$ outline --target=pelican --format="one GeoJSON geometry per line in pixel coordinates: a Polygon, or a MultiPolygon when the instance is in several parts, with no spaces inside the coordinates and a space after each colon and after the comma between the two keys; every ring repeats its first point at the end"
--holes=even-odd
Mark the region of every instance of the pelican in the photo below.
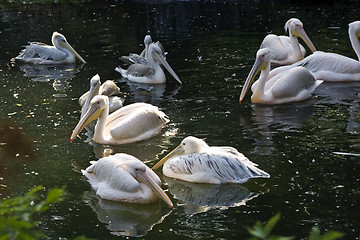
{"type": "Polygon", "coordinates": [[[150,138],[160,133],[162,126],[170,121],[167,116],[155,106],[145,103],[134,103],[121,108],[109,115],[109,104],[108,97],[103,95],[97,95],[90,101],[90,107],[80,120],[71,135],[70,142],[91,122],[98,119],[97,124],[95,125],[93,141],[102,144],[123,144],[135,142],[150,138]]]}
{"type": "Polygon", "coordinates": [[[13,59],[18,60],[24,62],[36,64],[65,64],[74,63],[77,57],[81,62],[86,63],[84,59],[74,50],[63,35],[57,32],[53,32],[52,38],[52,42],[53,46],[50,46],[42,43],[36,42],[32,42],[24,49],[20,52],[18,56],[13,59]]]}
{"type": "Polygon", "coordinates": [[[156,202],[161,198],[172,208],[174,208],[173,203],[161,187],[161,180],[151,169],[138,159],[130,155],[122,153],[119,153],[99,159],[98,161],[90,161],[91,165],[81,172],[88,178],[88,180],[92,187],[101,198],[114,201],[119,201],[133,203],[148,204],[156,202]]]}
{"type": "Polygon", "coordinates": [[[360,35],[360,21],[356,21],[349,24],[348,34],[353,48],[355,52],[359,59],[357,60],[335,53],[321,52],[318,51],[310,55],[304,59],[292,65],[283,67],[277,68],[272,71],[272,75],[276,75],[280,73],[285,69],[293,68],[298,66],[302,66],[306,68],[314,75],[315,79],[334,82],[339,81],[360,81],[360,43],[359,39],[360,35]]]}
{"type": "Polygon", "coordinates": [[[94,96],[99,95],[105,95],[109,97],[109,113],[111,113],[115,111],[123,106],[124,100],[120,97],[124,97],[128,96],[128,95],[121,92],[120,89],[113,81],[109,80],[105,81],[101,86],[100,77],[97,73],[96,75],[91,78],[90,83],[90,90],[82,95],[79,99],[79,103],[81,107],[82,105],[81,117],[85,114],[89,106],[91,100],[94,96]]]}
{"type": "Polygon", "coordinates": [[[285,36],[279,36],[272,34],[266,36],[261,44],[260,48],[266,48],[270,49],[272,53],[271,58],[271,63],[279,65],[289,65],[299,61],[303,59],[306,52],[304,47],[298,43],[298,37],[302,38],[303,40],[311,50],[312,52],[316,51],[315,47],[303,28],[303,24],[300,20],[295,18],[290,18],[286,23],[284,28],[286,32],[289,32],[289,37],[285,36]]]}
{"type": "Polygon", "coordinates": [[[271,104],[279,104],[300,101],[310,98],[316,87],[320,85],[323,81],[315,79],[307,69],[303,67],[292,68],[275,81],[268,81],[270,69],[270,51],[266,48],[258,50],[256,60],[247,78],[242,90],[239,101],[241,102],[258,72],[262,71],[259,78],[252,88],[253,94],[250,100],[254,103],[271,104]]]}
{"type": "Polygon", "coordinates": [[[252,162],[242,154],[232,147],[210,147],[202,140],[193,136],[189,136],[182,140],[181,144],[162,159],[152,168],[153,170],[158,168],[164,164],[163,169],[163,174],[168,177],[192,182],[218,184],[229,183],[243,183],[251,178],[270,178],[269,174],[258,168],[256,164],[252,162]],[[182,156],[175,157],[180,154],[182,156]]]}
{"type": "Polygon", "coordinates": [[[130,65],[126,71],[120,67],[116,67],[115,71],[119,72],[122,76],[128,79],[133,82],[144,83],[165,83],[166,79],[164,72],[159,64],[162,64],[177,81],[181,84],[183,83],[181,81],[174,71],[167,62],[163,51],[158,44],[151,43],[149,46],[148,55],[148,59],[144,58],[140,58],[136,63],[130,65]]]}

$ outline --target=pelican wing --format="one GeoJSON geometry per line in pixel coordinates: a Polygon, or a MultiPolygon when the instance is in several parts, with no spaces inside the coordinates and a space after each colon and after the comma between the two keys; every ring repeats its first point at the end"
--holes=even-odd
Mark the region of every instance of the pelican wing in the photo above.
{"type": "Polygon", "coordinates": [[[150,76],[155,74],[154,68],[153,70],[150,65],[147,65],[135,63],[135,64],[130,65],[128,69],[127,68],[127,73],[128,75],[132,75],[134,77],[150,76]]]}
{"type": "Polygon", "coordinates": [[[52,46],[50,46],[42,43],[34,42],[33,42],[29,44],[31,45],[25,46],[27,47],[20,52],[20,54],[15,58],[18,60],[26,61],[28,59],[34,59],[34,58],[47,60],[62,61],[66,59],[67,57],[66,53],[52,46]]]}
{"type": "Polygon", "coordinates": [[[126,63],[131,64],[135,64],[135,63],[139,64],[150,65],[149,61],[147,59],[140,55],[132,53],[128,56],[123,56],[119,59],[125,62],[126,63]]]}
{"type": "Polygon", "coordinates": [[[258,168],[245,157],[241,158],[236,157],[232,154],[222,153],[194,153],[196,154],[185,155],[173,158],[168,162],[170,163],[164,165],[163,171],[166,176],[172,177],[192,182],[200,182],[217,184],[226,183],[242,183],[246,181],[250,178],[259,177],[270,177],[267,173],[258,168]]]}
{"type": "Polygon", "coordinates": [[[288,44],[284,44],[280,39],[279,37],[273,34],[270,34],[266,36],[261,44],[260,48],[267,48],[271,50],[271,60],[280,61],[281,61],[287,58],[289,56],[288,55],[287,51],[283,51],[285,47],[286,49],[288,44]]]}
{"type": "Polygon", "coordinates": [[[351,74],[356,73],[360,73],[360,62],[350,58],[338,54],[332,53],[320,52],[316,52],[312,54],[299,62],[292,65],[293,66],[302,66],[308,69],[310,72],[327,71],[334,73],[349,73],[351,74]]]}
{"type": "Polygon", "coordinates": [[[137,139],[144,136],[148,138],[158,134],[162,127],[164,122],[161,118],[162,114],[163,115],[167,116],[162,112],[156,109],[152,108],[150,109],[140,108],[123,117],[122,120],[117,123],[116,126],[111,128],[110,133],[113,138],[118,139],[137,139]]]}
{"type": "Polygon", "coordinates": [[[283,98],[295,97],[304,90],[309,90],[310,94],[315,90],[316,86],[313,90],[311,87],[315,85],[316,81],[312,74],[304,67],[297,67],[293,68],[283,75],[282,78],[277,81],[270,90],[273,96],[280,99],[283,98]]]}
{"type": "Polygon", "coordinates": [[[127,172],[123,167],[124,162],[120,159],[126,154],[121,154],[121,156],[113,155],[108,157],[102,158],[97,161],[92,162],[92,165],[87,168],[83,173],[89,180],[90,183],[97,192],[101,188],[119,190],[126,192],[135,192],[139,189],[139,185],[138,181],[127,172]]]}

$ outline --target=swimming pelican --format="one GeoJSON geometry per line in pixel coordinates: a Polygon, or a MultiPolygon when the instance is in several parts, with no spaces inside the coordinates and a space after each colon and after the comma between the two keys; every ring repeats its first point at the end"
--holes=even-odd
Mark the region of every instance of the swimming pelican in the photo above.
{"type": "Polygon", "coordinates": [[[202,140],[191,136],[189,136],[182,140],[181,144],[172,151],[151,168],[156,169],[163,164],[163,174],[168,177],[182,180],[190,182],[209,183],[213,184],[234,183],[242,183],[251,178],[270,178],[269,174],[258,168],[256,164],[252,162],[242,154],[232,147],[210,147],[202,140]],[[175,156],[180,155],[182,156],[175,157],[175,156]]]}
{"type": "Polygon", "coordinates": [[[289,65],[294,63],[304,58],[306,52],[304,47],[298,43],[298,37],[302,38],[304,42],[308,45],[312,52],[316,51],[315,47],[303,28],[303,24],[300,20],[295,18],[290,18],[286,23],[284,28],[286,32],[289,32],[289,37],[285,36],[279,36],[272,34],[267,35],[264,39],[260,47],[261,48],[266,48],[270,49],[272,53],[271,58],[271,63],[279,65],[289,65]]]}
{"type": "Polygon", "coordinates": [[[161,180],[151,169],[138,159],[130,155],[122,153],[117,153],[117,154],[102,158],[97,161],[91,161],[91,165],[81,172],[88,178],[88,180],[92,187],[101,198],[114,201],[119,201],[133,203],[147,204],[157,202],[161,198],[172,208],[174,208],[173,204],[170,199],[161,187],[161,180]]]}
{"type": "Polygon", "coordinates": [[[150,138],[160,133],[162,126],[170,121],[167,116],[155,106],[145,103],[134,103],[121,108],[109,115],[109,104],[108,97],[103,95],[97,95],[91,100],[89,109],[80,120],[71,135],[70,142],[91,122],[98,119],[97,124],[95,125],[93,141],[102,144],[122,144],[135,142],[150,138]]]}
{"type": "Polygon", "coordinates": [[[348,34],[353,48],[359,59],[359,61],[336,53],[320,52],[318,51],[310,55],[304,59],[292,65],[283,67],[277,68],[272,71],[272,75],[276,75],[280,73],[285,69],[293,68],[298,66],[302,66],[306,68],[313,74],[316,79],[327,81],[360,81],[360,43],[359,39],[360,35],[360,21],[356,21],[349,24],[348,34]]]}
{"type": "Polygon", "coordinates": [[[13,59],[28,63],[39,64],[65,64],[74,63],[77,58],[84,63],[86,63],[84,59],[74,50],[63,35],[57,32],[53,32],[52,38],[52,42],[53,46],[50,46],[42,43],[36,42],[32,42],[24,49],[20,52],[18,56],[13,59]]]}
{"type": "Polygon", "coordinates": [[[148,59],[141,58],[141,62],[137,62],[129,66],[127,70],[125,70],[120,67],[116,67],[115,71],[119,72],[123,77],[127,78],[131,81],[141,83],[165,83],[166,79],[164,72],[159,64],[162,64],[177,81],[181,84],[183,83],[181,81],[174,71],[167,62],[164,54],[162,49],[156,44],[152,43],[149,47],[148,53],[149,53],[148,59]]]}
{"type": "Polygon", "coordinates": [[[259,78],[252,88],[253,94],[250,100],[254,103],[271,104],[279,104],[300,101],[310,98],[316,87],[320,85],[323,81],[315,80],[311,73],[305,67],[300,67],[292,68],[281,76],[278,80],[274,82],[268,81],[270,69],[270,51],[266,48],[258,50],[256,60],[247,78],[242,90],[239,101],[241,102],[258,72],[262,71],[259,78]]]}
{"type": "Polygon", "coordinates": [[[81,107],[82,105],[81,117],[85,114],[89,106],[91,100],[94,96],[99,95],[105,95],[109,97],[109,113],[111,113],[115,111],[123,106],[124,101],[122,97],[124,97],[128,96],[128,94],[122,93],[119,88],[113,81],[109,80],[105,81],[101,86],[100,77],[97,73],[96,75],[91,78],[90,83],[90,90],[82,95],[79,99],[79,103],[81,107]]]}

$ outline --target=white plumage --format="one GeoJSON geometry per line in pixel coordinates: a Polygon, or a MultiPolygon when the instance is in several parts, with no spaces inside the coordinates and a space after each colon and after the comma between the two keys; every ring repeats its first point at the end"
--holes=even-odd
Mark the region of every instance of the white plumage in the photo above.
{"type": "Polygon", "coordinates": [[[83,175],[87,177],[92,187],[101,198],[109,200],[144,204],[153,203],[159,200],[159,196],[163,198],[166,203],[173,207],[171,201],[166,194],[160,187],[161,181],[157,175],[140,160],[128,154],[119,153],[117,154],[102,158],[97,161],[92,161],[90,166],[86,170],[82,170],[83,175]]]}
{"type": "Polygon", "coordinates": [[[126,70],[119,67],[115,68],[115,71],[119,72],[122,76],[133,82],[144,83],[165,83],[166,79],[165,74],[160,65],[161,63],[165,67],[174,78],[181,84],[181,80],[167,62],[163,51],[159,45],[152,42],[149,46],[147,58],[138,56],[140,55],[131,55],[128,62],[133,63],[126,70]]]}
{"type": "Polygon", "coordinates": [[[125,106],[110,114],[109,113],[109,104],[107,96],[97,95],[91,100],[90,107],[83,117],[79,121],[72,134],[70,140],[71,141],[79,134],[81,130],[91,122],[98,119],[94,132],[93,141],[102,144],[122,144],[135,142],[150,138],[160,133],[162,128],[169,120],[165,113],[161,111],[155,106],[145,103],[136,103],[125,106]]]}
{"type": "Polygon", "coordinates": [[[52,42],[53,46],[47,45],[43,43],[36,42],[32,42],[24,49],[20,52],[18,56],[13,59],[16,60],[29,63],[38,64],[65,64],[74,63],[77,58],[85,64],[85,61],[71,46],[63,35],[55,31],[52,36],[52,42]]]}
{"type": "Polygon", "coordinates": [[[292,65],[283,67],[277,68],[271,71],[270,75],[272,76],[279,75],[283,75],[284,69],[288,69],[300,66],[307,68],[313,75],[315,79],[334,82],[339,81],[360,81],[360,43],[359,39],[360,35],[360,21],[356,21],[349,24],[348,34],[353,48],[359,60],[357,60],[338,54],[334,53],[322,52],[318,51],[310,55],[304,59],[292,65]]]}
{"type": "Polygon", "coordinates": [[[248,76],[241,92],[239,101],[241,102],[258,72],[261,71],[259,79],[253,84],[252,88],[253,94],[250,100],[254,103],[271,104],[280,104],[305,100],[311,97],[314,90],[324,81],[316,80],[308,70],[303,67],[289,68],[283,67],[283,71],[281,74],[269,79],[270,67],[270,58],[271,52],[265,48],[258,50],[256,60],[248,76]]]}
{"type": "Polygon", "coordinates": [[[258,168],[256,164],[252,162],[242,154],[232,147],[209,147],[203,140],[190,136],[184,139],[181,144],[156,164],[152,169],[156,169],[163,164],[163,173],[165,176],[191,182],[209,183],[213,184],[234,183],[242,183],[251,178],[266,178],[270,177],[268,173],[258,168]]]}
{"type": "Polygon", "coordinates": [[[316,51],[315,47],[303,28],[303,24],[300,20],[295,18],[291,18],[286,22],[285,27],[285,31],[289,33],[289,37],[285,36],[279,36],[272,34],[266,36],[261,44],[260,48],[268,48],[271,52],[271,63],[279,65],[287,65],[292,64],[298,61],[303,59],[306,53],[305,49],[298,41],[298,37],[302,38],[311,50],[312,52],[316,51]]]}

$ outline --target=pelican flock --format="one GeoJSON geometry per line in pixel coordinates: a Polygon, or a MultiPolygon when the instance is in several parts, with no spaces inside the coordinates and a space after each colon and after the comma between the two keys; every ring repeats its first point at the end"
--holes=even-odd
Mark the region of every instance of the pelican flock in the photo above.
{"type": "MultiPolygon", "coordinates": [[[[81,171],[98,195],[103,199],[145,204],[157,202],[161,198],[170,208],[175,207],[161,186],[160,178],[152,171],[162,166],[162,173],[168,177],[185,181],[199,183],[222,184],[231,183],[240,184],[255,178],[269,178],[270,174],[263,170],[233,147],[209,146],[204,140],[191,136],[182,139],[181,144],[154,165],[152,169],[135,157],[124,153],[118,153],[101,158],[97,161],[92,161],[90,166],[81,171]]],[[[239,101],[242,102],[250,87],[253,93],[250,100],[254,103],[269,104],[295,103],[311,97],[318,86],[324,81],[360,81],[360,20],[349,24],[348,34],[353,48],[358,58],[357,60],[346,57],[340,54],[316,51],[315,46],[307,35],[300,20],[292,17],[284,24],[289,36],[278,36],[271,34],[265,37],[256,55],[256,60],[247,77],[241,92],[239,101]],[[313,53],[306,57],[305,48],[299,43],[298,38],[302,39],[313,53]],[[271,69],[271,63],[278,65],[288,65],[271,69]],[[260,73],[258,80],[253,82],[258,73],[260,73]]],[[[124,106],[123,95],[114,81],[106,81],[101,85],[100,76],[97,74],[90,79],[90,90],[79,98],[79,103],[82,107],[80,119],[71,134],[70,143],[74,140],[87,125],[96,120],[92,140],[99,144],[110,145],[127,144],[149,139],[159,134],[164,126],[170,121],[168,116],[156,106],[141,102],[132,103],[124,106]]],[[[162,66],[181,84],[181,80],[167,62],[164,49],[159,42],[153,43],[150,35],[146,35],[144,39],[145,49],[139,54],[132,54],[120,58],[130,65],[125,69],[118,66],[115,70],[130,81],[148,84],[166,83],[166,78],[162,66]]],[[[32,41],[14,60],[35,64],[63,64],[74,63],[77,57],[82,63],[86,62],[71,46],[62,34],[54,32],[52,36],[52,46],[32,41]]]]}
{"type": "Polygon", "coordinates": [[[153,171],[163,165],[163,173],[165,176],[190,182],[218,184],[229,183],[243,183],[252,178],[268,178],[271,176],[264,171],[258,168],[256,164],[252,162],[242,154],[232,147],[211,147],[207,145],[205,141],[195,137],[189,136],[182,140],[182,143],[152,167],[153,171]]]}
{"type": "Polygon", "coordinates": [[[278,74],[282,75],[285,69],[293,68],[298,66],[302,66],[308,69],[316,79],[327,81],[336,82],[356,81],[360,81],[360,43],[359,39],[360,35],[360,21],[356,21],[349,24],[348,32],[351,44],[358,58],[358,60],[353,59],[339,54],[327,52],[322,52],[318,51],[312,54],[300,61],[289,66],[285,66],[277,68],[273,70],[271,75],[274,76],[278,74]]]}
{"type": "Polygon", "coordinates": [[[79,103],[82,107],[81,112],[81,117],[85,114],[89,107],[90,102],[94,96],[99,95],[104,95],[109,97],[109,113],[111,113],[117,110],[123,106],[124,102],[124,97],[128,97],[128,94],[122,93],[119,88],[113,81],[109,80],[106,81],[102,84],[101,85],[100,76],[97,74],[90,79],[90,90],[82,95],[79,99],[79,103]]]}
{"type": "Polygon", "coordinates": [[[15,60],[28,63],[39,64],[65,64],[74,63],[77,57],[81,62],[86,63],[84,59],[77,53],[67,41],[64,35],[57,32],[53,32],[52,37],[52,42],[53,46],[52,46],[37,42],[32,42],[24,49],[20,52],[18,56],[13,59],[15,60]]]}

